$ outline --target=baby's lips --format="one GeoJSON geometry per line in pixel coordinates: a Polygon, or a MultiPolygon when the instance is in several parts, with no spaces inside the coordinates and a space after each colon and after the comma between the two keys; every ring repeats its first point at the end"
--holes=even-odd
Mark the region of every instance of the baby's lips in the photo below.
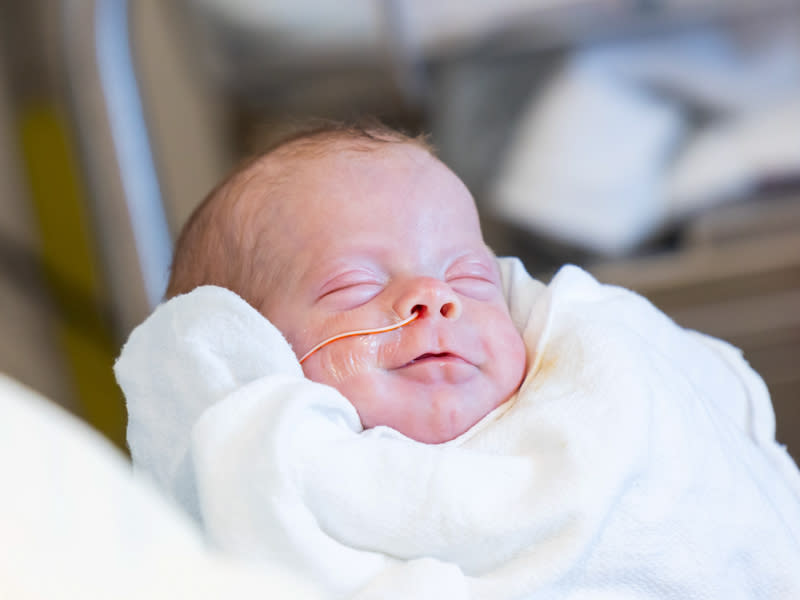
{"type": "Polygon", "coordinates": [[[393,370],[394,373],[406,380],[428,385],[455,384],[465,384],[472,381],[479,369],[471,362],[452,352],[429,352],[422,354],[393,370]]]}
{"type": "Polygon", "coordinates": [[[421,348],[418,346],[409,345],[413,348],[408,350],[401,349],[401,354],[398,358],[393,369],[398,369],[421,363],[426,361],[445,360],[458,360],[470,364],[476,364],[462,353],[449,347],[442,348],[433,345],[421,348]]]}

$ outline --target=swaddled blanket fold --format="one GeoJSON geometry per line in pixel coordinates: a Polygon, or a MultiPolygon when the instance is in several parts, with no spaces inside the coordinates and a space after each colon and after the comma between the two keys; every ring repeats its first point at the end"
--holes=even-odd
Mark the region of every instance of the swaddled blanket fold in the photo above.
{"type": "Polygon", "coordinates": [[[600,284],[576,267],[564,267],[546,287],[529,277],[517,259],[500,259],[504,289],[515,325],[521,330],[528,353],[528,371],[518,394],[456,440],[435,446],[416,442],[385,426],[363,431],[356,411],[335,389],[306,380],[288,343],[269,322],[231,291],[208,286],[165,302],[130,337],[114,369],[128,401],[128,438],[135,466],[148,472],[201,523],[212,543],[235,554],[276,563],[322,585],[332,598],[800,598],[800,473],[783,448],[774,442],[774,418],[766,387],[733,346],[680,328],[643,298],[625,289],[600,284]]]}

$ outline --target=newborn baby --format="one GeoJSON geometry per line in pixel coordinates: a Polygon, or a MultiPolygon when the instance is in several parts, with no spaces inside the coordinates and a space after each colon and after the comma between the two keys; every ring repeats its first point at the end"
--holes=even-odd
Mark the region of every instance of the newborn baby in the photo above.
{"type": "Polygon", "coordinates": [[[129,412],[128,439],[135,468],[145,471],[201,524],[209,541],[229,554],[278,566],[321,587],[326,597],[368,600],[572,598],[581,600],[676,598],[800,598],[800,474],[783,448],[776,444],[774,416],[766,387],[734,347],[678,326],[638,294],[599,283],[579,268],[565,265],[546,286],[530,277],[516,258],[496,259],[484,244],[472,199],[462,183],[421,142],[384,129],[333,128],[295,137],[233,173],[194,214],[179,239],[167,300],[131,334],[114,368],[129,412]]]}
{"type": "Polygon", "coordinates": [[[350,337],[325,346],[302,363],[308,379],[336,387],[355,407],[365,428],[386,425],[420,442],[440,443],[457,437],[510,397],[520,384],[526,364],[522,337],[512,324],[500,285],[500,276],[494,256],[483,241],[474,201],[463,183],[420,142],[390,130],[363,132],[333,130],[293,139],[238,171],[212,193],[187,226],[178,243],[168,295],[173,296],[210,283],[236,291],[283,332],[299,358],[319,342],[339,333],[389,325],[417,313],[416,321],[389,333],[350,337]]]}

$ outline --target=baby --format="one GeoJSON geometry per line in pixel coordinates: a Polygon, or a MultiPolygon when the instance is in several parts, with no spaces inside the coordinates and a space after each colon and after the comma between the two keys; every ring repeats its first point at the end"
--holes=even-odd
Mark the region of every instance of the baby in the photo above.
{"type": "Polygon", "coordinates": [[[420,442],[440,443],[457,437],[510,397],[518,389],[525,369],[525,351],[521,337],[512,323],[500,285],[500,274],[493,254],[483,241],[474,201],[463,183],[433,155],[424,142],[391,130],[374,127],[370,129],[324,129],[293,138],[239,170],[214,190],[185,227],[178,244],[167,296],[182,294],[209,283],[234,290],[267,318],[285,335],[299,359],[317,343],[342,332],[388,325],[417,313],[417,320],[391,333],[349,337],[323,348],[303,363],[303,372],[310,379],[336,388],[354,405],[365,429],[384,424],[420,442]]]}
{"type": "Polygon", "coordinates": [[[178,244],[167,300],[131,334],[114,368],[129,408],[128,438],[134,465],[147,473],[200,523],[209,541],[228,553],[277,566],[320,587],[326,598],[389,599],[648,598],[799,598],[800,591],[800,472],[774,437],[774,417],[767,389],[735,347],[678,326],[643,298],[625,289],[600,284],[579,268],[565,265],[547,286],[531,278],[517,259],[495,258],[483,241],[473,200],[461,182],[419,141],[386,129],[333,127],[296,136],[241,168],[214,190],[186,225],[178,244]]]}

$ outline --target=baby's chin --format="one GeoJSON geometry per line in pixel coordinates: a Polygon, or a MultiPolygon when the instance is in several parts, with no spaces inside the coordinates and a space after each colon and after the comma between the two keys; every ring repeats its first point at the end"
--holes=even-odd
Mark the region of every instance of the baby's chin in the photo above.
{"type": "Polygon", "coordinates": [[[351,400],[359,415],[365,429],[381,426],[389,427],[411,439],[428,444],[440,444],[454,440],[468,431],[505,401],[505,398],[436,398],[422,398],[418,396],[411,401],[399,399],[384,411],[377,410],[369,403],[357,398],[351,400]]]}
{"type": "Polygon", "coordinates": [[[403,427],[392,427],[407,437],[418,442],[434,445],[449,442],[456,439],[468,431],[486,415],[483,415],[473,423],[466,425],[460,425],[453,427],[428,427],[424,426],[418,427],[414,427],[407,429],[403,427]]]}

